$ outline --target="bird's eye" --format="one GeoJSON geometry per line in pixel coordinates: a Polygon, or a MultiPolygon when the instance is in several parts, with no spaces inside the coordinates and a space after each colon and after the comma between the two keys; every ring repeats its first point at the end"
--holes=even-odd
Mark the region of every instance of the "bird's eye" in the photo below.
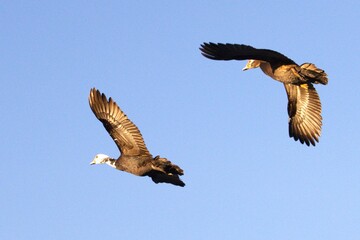
{"type": "Polygon", "coordinates": [[[95,157],[98,158],[98,156],[95,157]]]}

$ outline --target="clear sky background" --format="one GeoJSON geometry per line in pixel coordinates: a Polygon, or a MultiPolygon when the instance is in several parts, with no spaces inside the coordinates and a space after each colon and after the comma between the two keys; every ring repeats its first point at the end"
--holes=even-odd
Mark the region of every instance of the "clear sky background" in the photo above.
{"type": "Polygon", "coordinates": [[[0,163],[0,239],[228,239],[267,240],[272,239],[311,240],[360,239],[359,88],[360,1],[80,1],[2,1],[0,8],[0,26],[1,132],[0,145],[2,156],[0,163]],[[198,49],[201,43],[208,42],[241,43],[279,51],[298,63],[311,62],[328,72],[329,85],[315,85],[323,105],[323,124],[322,137],[316,147],[308,147],[288,137],[287,97],[283,86],[263,74],[259,69],[242,72],[245,61],[212,61],[203,57],[198,49]],[[111,138],[89,108],[88,95],[92,86],[112,97],[141,131],[150,152],[167,158],[184,169],[186,186],[182,188],[167,184],[154,184],[149,177],[136,177],[103,165],[89,166],[90,162],[98,152],[117,158],[119,153],[111,138]]]}

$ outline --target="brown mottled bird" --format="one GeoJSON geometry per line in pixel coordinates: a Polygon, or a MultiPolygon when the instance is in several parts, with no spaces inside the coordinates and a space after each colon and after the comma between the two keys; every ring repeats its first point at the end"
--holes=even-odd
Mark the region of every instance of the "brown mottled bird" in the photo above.
{"type": "Polygon", "coordinates": [[[323,70],[318,68],[312,63],[305,63],[299,66],[292,60],[280,53],[272,50],[264,49],[257,49],[248,45],[238,44],[225,44],[219,43],[217,44],[211,43],[203,43],[201,46],[202,55],[210,59],[217,60],[249,60],[243,70],[260,67],[264,73],[274,79],[283,83],[287,92],[288,100],[289,130],[289,136],[309,146],[311,144],[315,146],[315,141],[318,142],[321,134],[322,119],[321,114],[321,105],[319,97],[313,85],[319,83],[326,85],[328,82],[327,74],[323,70]]]}
{"type": "Polygon", "coordinates": [[[157,156],[154,159],[149,152],[145,144],[142,136],[138,128],[128,118],[111,98],[107,100],[106,96],[94,88],[90,90],[89,103],[92,110],[95,115],[102,123],[118,147],[121,154],[118,159],[114,159],[104,154],[97,154],[90,164],[103,164],[105,163],[114,168],[139,176],[150,176],[155,183],[170,183],[181,187],[185,186],[184,182],[179,178],[179,175],[183,175],[183,170],[178,166],[173,164],[165,158],[157,156]]]}

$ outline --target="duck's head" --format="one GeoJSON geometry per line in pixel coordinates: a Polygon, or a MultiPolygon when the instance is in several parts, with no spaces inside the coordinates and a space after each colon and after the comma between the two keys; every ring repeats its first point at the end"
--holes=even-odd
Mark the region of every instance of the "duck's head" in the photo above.
{"type": "Polygon", "coordinates": [[[103,164],[107,162],[109,162],[107,161],[111,158],[110,157],[104,154],[97,154],[91,162],[90,165],[97,164],[103,164]]]}
{"type": "Polygon", "coordinates": [[[244,71],[249,69],[256,68],[260,66],[261,61],[257,60],[248,60],[247,64],[246,65],[242,70],[244,71]]]}

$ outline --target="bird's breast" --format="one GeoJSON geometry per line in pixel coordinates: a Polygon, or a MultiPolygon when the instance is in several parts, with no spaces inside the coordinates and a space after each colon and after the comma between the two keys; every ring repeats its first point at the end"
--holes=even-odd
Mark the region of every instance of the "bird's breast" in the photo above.
{"type": "Polygon", "coordinates": [[[260,65],[260,66],[263,72],[275,80],[279,81],[283,83],[291,83],[295,84],[300,82],[302,77],[298,74],[296,66],[292,65],[282,65],[274,69],[273,70],[272,66],[268,63],[260,65]]]}
{"type": "Polygon", "coordinates": [[[268,62],[261,62],[260,67],[263,72],[270,77],[276,80],[279,80],[275,78],[274,72],[271,66],[268,62]]]}

